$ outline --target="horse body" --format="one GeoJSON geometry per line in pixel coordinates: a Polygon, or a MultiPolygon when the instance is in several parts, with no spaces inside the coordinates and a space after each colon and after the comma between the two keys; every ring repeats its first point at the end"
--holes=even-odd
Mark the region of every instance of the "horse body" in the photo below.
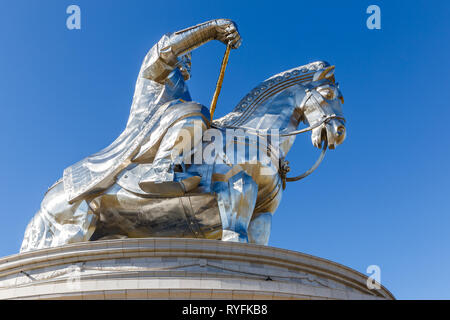
{"type": "Polygon", "coordinates": [[[145,168],[146,164],[132,165],[122,172],[117,182],[100,194],[89,196],[72,204],[67,202],[62,180],[51,187],[45,196],[40,209],[28,226],[21,251],[27,251],[27,244],[39,244],[39,247],[51,247],[73,242],[114,238],[161,237],[192,237],[266,244],[270,233],[271,219],[281,199],[281,182],[277,171],[272,175],[259,175],[260,164],[238,164],[231,166],[220,163],[207,165],[191,165],[187,171],[201,174],[202,181],[196,190],[181,197],[154,197],[139,189],[137,176],[133,175],[141,165],[145,168]],[[129,181],[126,185],[122,180],[126,175],[129,181]]]}
{"type": "MultiPolygon", "coordinates": [[[[284,159],[294,142],[295,136],[280,136],[276,143],[271,142],[267,147],[269,161],[261,161],[258,151],[262,147],[251,140],[257,136],[253,131],[278,130],[282,133],[295,130],[302,121],[311,125],[320,116],[329,115],[336,110],[327,111],[326,106],[336,102],[338,95],[329,101],[313,101],[307,97],[312,88],[303,85],[316,79],[318,85],[324,85],[326,75],[330,76],[330,69],[322,62],[322,67],[318,67],[317,63],[308,65],[310,73],[298,76],[295,72],[286,73],[270,78],[244,98],[235,110],[226,116],[215,121],[216,132],[220,132],[221,138],[213,141],[220,144],[222,152],[215,151],[215,159],[211,163],[191,164],[175,172],[175,180],[187,174],[201,175],[201,182],[195,190],[180,197],[155,197],[140,189],[139,180],[152,164],[148,163],[132,163],[117,176],[114,183],[105,190],[90,194],[72,203],[68,202],[62,181],[57,182],[46,194],[38,212],[27,227],[21,251],[25,251],[75,242],[112,238],[133,237],[195,237],[254,243],[267,245],[271,229],[272,217],[280,202],[282,193],[282,180],[279,173],[279,158],[284,159]],[[244,132],[245,139],[229,139],[228,129],[240,127],[244,132]],[[236,146],[238,150],[231,161],[225,151],[236,146]],[[246,147],[239,152],[239,145],[246,147]]],[[[342,126],[333,120],[312,131],[313,143],[318,147],[325,138],[324,129],[328,136],[328,142],[339,144],[342,134],[342,126]]],[[[211,143],[204,141],[201,150],[206,150],[211,143]]]]}

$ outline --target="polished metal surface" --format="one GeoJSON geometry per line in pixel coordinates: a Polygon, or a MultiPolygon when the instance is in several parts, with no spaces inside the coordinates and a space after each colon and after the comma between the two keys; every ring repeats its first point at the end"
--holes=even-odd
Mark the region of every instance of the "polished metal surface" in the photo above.
{"type": "Polygon", "coordinates": [[[239,47],[241,40],[235,23],[226,19],[217,19],[173,33],[166,34],[150,49],[143,62],[137,81],[129,118],[124,132],[107,148],[65,169],[62,179],[53,185],[46,194],[38,211],[27,227],[21,249],[22,252],[77,242],[110,238],[143,237],[178,237],[219,239],[227,241],[248,242],[267,245],[269,239],[272,219],[281,199],[283,180],[280,167],[292,146],[301,123],[308,124],[313,145],[319,148],[326,143],[332,150],[345,139],[345,123],[341,106],[343,99],[334,78],[334,67],[323,61],[315,62],[280,73],[264,81],[243,98],[231,113],[210,123],[211,115],[205,106],[192,101],[185,81],[190,78],[190,51],[211,40],[219,40],[234,49],[239,47]]]}

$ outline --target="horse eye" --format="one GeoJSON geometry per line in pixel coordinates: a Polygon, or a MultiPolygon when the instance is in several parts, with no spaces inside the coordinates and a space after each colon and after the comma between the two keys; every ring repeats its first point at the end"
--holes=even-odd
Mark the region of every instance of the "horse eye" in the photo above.
{"type": "Polygon", "coordinates": [[[335,91],[330,88],[323,88],[318,90],[319,92],[322,96],[323,97],[328,100],[333,100],[335,97],[335,91]]]}

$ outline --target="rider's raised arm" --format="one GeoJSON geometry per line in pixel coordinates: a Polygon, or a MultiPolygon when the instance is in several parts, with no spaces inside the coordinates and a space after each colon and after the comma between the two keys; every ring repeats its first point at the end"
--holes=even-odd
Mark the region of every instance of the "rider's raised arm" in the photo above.
{"type": "Polygon", "coordinates": [[[228,19],[216,19],[176,32],[171,35],[170,43],[169,45],[176,56],[179,56],[191,51],[194,49],[211,40],[218,40],[226,44],[230,44],[233,48],[237,48],[240,43],[240,36],[237,29],[237,25],[232,21],[228,19]]]}
{"type": "Polygon", "coordinates": [[[218,40],[226,44],[230,44],[231,48],[238,48],[241,42],[237,27],[233,21],[226,19],[216,19],[173,33],[164,35],[160,40],[150,51],[145,58],[144,65],[142,72],[142,77],[162,83],[174,68],[178,66],[179,62],[179,57],[212,40],[218,40]]]}

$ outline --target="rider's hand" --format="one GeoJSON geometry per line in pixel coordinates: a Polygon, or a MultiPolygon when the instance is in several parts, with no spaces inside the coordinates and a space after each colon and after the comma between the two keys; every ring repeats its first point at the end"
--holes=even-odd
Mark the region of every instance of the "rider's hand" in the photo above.
{"type": "Polygon", "coordinates": [[[236,23],[230,20],[226,19],[215,19],[216,25],[216,30],[217,32],[216,39],[222,42],[227,45],[228,43],[232,49],[237,49],[241,44],[241,37],[238,31],[236,23]]]}

